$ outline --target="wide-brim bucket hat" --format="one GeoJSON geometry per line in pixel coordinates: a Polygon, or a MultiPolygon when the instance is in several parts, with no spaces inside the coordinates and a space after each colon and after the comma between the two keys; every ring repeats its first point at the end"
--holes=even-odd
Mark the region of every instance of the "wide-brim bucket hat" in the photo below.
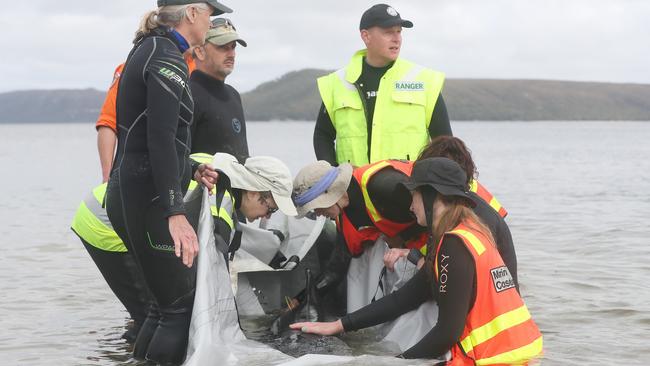
{"type": "Polygon", "coordinates": [[[293,197],[299,217],[303,217],[308,213],[318,208],[326,208],[334,205],[343,195],[347,191],[352,175],[353,168],[349,163],[343,163],[337,167],[333,167],[327,162],[322,160],[310,164],[302,168],[296,176],[293,182],[293,197]]]}
{"type": "Polygon", "coordinates": [[[243,165],[233,156],[226,153],[218,153],[214,155],[212,162],[215,169],[224,173],[229,179],[232,187],[242,189],[249,191],[261,192],[270,191],[277,206],[280,211],[289,216],[296,216],[297,212],[291,197],[293,189],[291,173],[289,169],[283,162],[276,158],[267,156],[259,156],[249,157],[243,165]]]}

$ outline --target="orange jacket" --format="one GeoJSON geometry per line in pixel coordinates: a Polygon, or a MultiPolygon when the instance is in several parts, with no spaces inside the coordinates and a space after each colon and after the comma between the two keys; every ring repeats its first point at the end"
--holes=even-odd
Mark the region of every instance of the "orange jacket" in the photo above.
{"type": "MultiPolygon", "coordinates": [[[[103,126],[111,128],[117,134],[116,121],[116,103],[119,81],[125,64],[123,63],[118,65],[114,73],[113,79],[109,88],[102,107],[100,114],[96,123],[96,129],[103,126]]],[[[184,57],[189,69],[190,73],[195,69],[195,64],[193,59],[189,53],[185,53],[184,57]]]]}
{"type": "MultiPolygon", "coordinates": [[[[513,279],[493,243],[480,232],[472,229],[463,223],[444,235],[456,235],[461,239],[473,257],[475,267],[476,285],[475,301],[468,314],[460,340],[451,348],[452,358],[448,366],[481,365],[522,364],[542,354],[543,343],[541,334],[523,301],[516,290],[513,279]]],[[[444,274],[439,274],[437,260],[440,249],[439,244],[435,259],[435,278],[438,283],[445,281],[444,274]]]]}
{"type": "MultiPolygon", "coordinates": [[[[341,216],[343,220],[337,221],[338,226],[345,238],[348,248],[353,256],[363,253],[363,241],[376,241],[382,233],[389,237],[393,237],[413,225],[415,221],[404,223],[393,222],[383,217],[375,207],[369,195],[367,187],[372,176],[383,169],[390,167],[403,173],[410,177],[413,166],[413,161],[391,160],[382,160],[355,169],[353,173],[353,177],[359,184],[364,200],[366,211],[374,226],[370,226],[361,228],[356,228],[350,221],[344,210],[341,216]]],[[[423,235],[406,243],[408,248],[420,248],[426,244],[426,233],[421,234],[423,235]]]]}

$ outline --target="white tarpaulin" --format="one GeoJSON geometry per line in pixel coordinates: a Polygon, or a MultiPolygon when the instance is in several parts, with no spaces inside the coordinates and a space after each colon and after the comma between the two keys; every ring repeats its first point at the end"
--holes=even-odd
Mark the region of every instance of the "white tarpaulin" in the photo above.
{"type": "Polygon", "coordinates": [[[201,189],[202,197],[195,197],[200,194],[188,195],[188,200],[197,199],[202,199],[201,210],[198,227],[199,254],[196,259],[197,271],[196,292],[189,334],[189,342],[185,365],[249,365],[257,361],[263,363],[267,362],[278,363],[292,359],[288,356],[263,344],[246,339],[239,325],[234,296],[230,284],[230,277],[223,254],[217,251],[215,245],[214,226],[207,189],[201,189]]]}
{"type": "MultiPolygon", "coordinates": [[[[352,258],[348,272],[347,301],[348,313],[353,312],[371,303],[373,299],[378,300],[403,286],[417,271],[417,267],[404,258],[400,258],[395,264],[395,271],[386,270],[382,277],[384,267],[383,256],[389,248],[381,236],[372,247],[366,249],[362,255],[356,258],[352,258]]],[[[394,321],[380,325],[378,331],[386,336],[382,339],[397,343],[401,350],[405,351],[414,345],[428,333],[436,324],[438,313],[438,306],[433,300],[422,304],[419,308],[402,315],[394,321]]]]}

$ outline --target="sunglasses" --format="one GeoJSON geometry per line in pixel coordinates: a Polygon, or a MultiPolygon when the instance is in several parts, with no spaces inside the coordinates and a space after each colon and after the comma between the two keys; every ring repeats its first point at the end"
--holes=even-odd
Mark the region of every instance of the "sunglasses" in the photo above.
{"type": "Polygon", "coordinates": [[[211,25],[210,28],[212,29],[222,27],[228,28],[232,28],[232,30],[236,31],[236,28],[228,18],[216,18],[211,21],[211,25]]]}
{"type": "Polygon", "coordinates": [[[260,198],[259,201],[267,207],[267,215],[273,214],[273,213],[277,212],[279,208],[277,207],[271,207],[269,203],[266,198],[260,198]]]}

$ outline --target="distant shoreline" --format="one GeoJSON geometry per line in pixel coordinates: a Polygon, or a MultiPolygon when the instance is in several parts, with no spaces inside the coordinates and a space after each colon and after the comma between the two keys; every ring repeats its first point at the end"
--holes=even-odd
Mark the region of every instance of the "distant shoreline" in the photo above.
{"type": "MultiPolygon", "coordinates": [[[[650,121],[650,84],[581,82],[569,81],[526,80],[447,79],[442,93],[450,118],[457,121],[650,121]]],[[[0,123],[39,123],[94,122],[99,114],[106,92],[93,89],[61,90],[31,90],[0,93],[0,123]]],[[[253,90],[242,94],[246,119],[252,121],[314,121],[321,103],[315,80],[330,71],[315,69],[306,69],[288,73],[278,79],[263,83],[253,90]]]]}

